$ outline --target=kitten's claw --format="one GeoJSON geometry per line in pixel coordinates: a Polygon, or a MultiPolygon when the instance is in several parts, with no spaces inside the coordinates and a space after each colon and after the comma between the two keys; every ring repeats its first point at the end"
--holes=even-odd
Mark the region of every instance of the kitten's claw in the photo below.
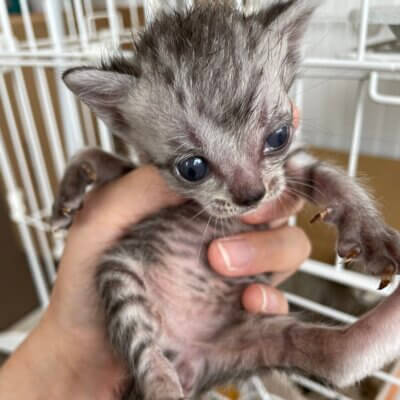
{"type": "Polygon", "coordinates": [[[335,225],[338,231],[337,248],[337,253],[343,260],[344,264],[348,264],[352,262],[357,262],[364,265],[365,271],[373,275],[382,277],[382,281],[379,288],[382,289],[391,283],[395,274],[400,274],[400,233],[386,225],[382,220],[379,214],[362,204],[356,204],[332,202],[326,209],[315,216],[310,222],[315,222],[318,220],[335,225]]]}
{"type": "Polygon", "coordinates": [[[361,252],[361,248],[359,246],[355,246],[357,247],[352,248],[349,252],[344,258],[344,262],[347,264],[353,262],[360,256],[361,252]]]}
{"type": "Polygon", "coordinates": [[[70,217],[72,213],[72,209],[67,207],[63,207],[61,210],[62,214],[67,218],[69,218],[70,217]]]}
{"type": "Polygon", "coordinates": [[[380,286],[379,284],[378,290],[383,290],[393,282],[395,274],[394,268],[392,267],[387,267],[383,272],[381,279],[380,286]]]}
{"type": "Polygon", "coordinates": [[[332,208],[328,208],[315,215],[310,221],[310,223],[313,224],[319,220],[320,220],[324,221],[328,215],[332,213],[333,209],[332,208]]]}
{"type": "Polygon", "coordinates": [[[64,230],[68,230],[72,223],[74,215],[79,208],[74,209],[66,206],[62,206],[57,202],[53,208],[53,212],[50,218],[50,225],[52,233],[56,234],[64,230]]]}
{"type": "Polygon", "coordinates": [[[75,215],[83,206],[84,199],[88,186],[97,181],[96,171],[87,162],[83,162],[78,164],[74,164],[69,167],[66,173],[67,180],[63,181],[61,185],[60,193],[54,205],[51,220],[52,220],[51,224],[53,233],[56,233],[62,230],[66,230],[71,226],[75,215]]]}
{"type": "Polygon", "coordinates": [[[51,226],[51,232],[53,235],[57,235],[60,231],[61,233],[61,228],[56,226],[51,226]]]}
{"type": "Polygon", "coordinates": [[[89,164],[85,163],[82,163],[80,167],[82,167],[81,168],[87,176],[88,179],[90,183],[94,183],[97,179],[97,177],[96,173],[89,164]]]}
{"type": "Polygon", "coordinates": [[[380,284],[378,288],[379,292],[380,291],[384,289],[390,285],[391,281],[386,279],[382,278],[380,282],[380,284]]]}

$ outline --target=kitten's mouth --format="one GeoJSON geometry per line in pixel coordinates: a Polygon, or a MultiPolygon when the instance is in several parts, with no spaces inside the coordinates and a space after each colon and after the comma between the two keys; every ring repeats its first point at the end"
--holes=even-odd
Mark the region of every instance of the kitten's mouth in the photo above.
{"type": "Polygon", "coordinates": [[[219,219],[225,219],[230,218],[237,217],[241,215],[254,209],[254,207],[240,207],[233,204],[227,201],[217,199],[211,203],[208,209],[209,214],[219,219]]]}

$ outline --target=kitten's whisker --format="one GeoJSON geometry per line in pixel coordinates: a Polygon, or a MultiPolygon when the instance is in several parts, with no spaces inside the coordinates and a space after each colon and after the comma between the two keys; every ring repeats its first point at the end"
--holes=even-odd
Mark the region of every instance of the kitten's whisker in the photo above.
{"type": "Polygon", "coordinates": [[[209,203],[202,207],[202,209],[192,217],[188,220],[190,221],[194,221],[193,220],[201,215],[206,212],[207,212],[211,205],[213,201],[210,201],[209,203]]]}
{"type": "Polygon", "coordinates": [[[205,212],[207,211],[206,207],[203,207],[201,210],[188,220],[191,221],[192,221],[201,215],[205,212]]]}
{"type": "Polygon", "coordinates": [[[314,200],[310,195],[306,194],[303,192],[298,191],[292,188],[292,189],[289,190],[288,193],[293,195],[297,197],[301,197],[306,199],[307,200],[312,203],[314,202],[314,200]]]}
{"type": "Polygon", "coordinates": [[[287,183],[291,183],[297,185],[310,188],[322,195],[324,195],[324,193],[317,187],[308,183],[303,180],[299,178],[289,177],[286,178],[287,183]]]}
{"type": "Polygon", "coordinates": [[[309,201],[313,202],[313,200],[311,196],[297,189],[292,187],[288,187],[286,190],[286,193],[295,197],[299,197],[304,198],[309,201]]]}
{"type": "MultiPolygon", "coordinates": [[[[323,199],[327,200],[326,194],[324,193],[316,186],[311,185],[301,181],[297,181],[289,179],[286,181],[290,184],[292,184],[304,187],[310,189],[312,189],[312,191],[317,192],[323,199]]],[[[296,191],[296,194],[301,197],[306,197],[309,201],[314,201],[310,195],[304,192],[302,192],[294,187],[290,186],[287,187],[293,191],[296,191]]]]}

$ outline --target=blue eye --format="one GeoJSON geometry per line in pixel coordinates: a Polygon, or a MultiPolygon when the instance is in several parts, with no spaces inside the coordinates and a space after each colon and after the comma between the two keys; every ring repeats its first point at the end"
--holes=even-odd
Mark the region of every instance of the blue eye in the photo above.
{"type": "Polygon", "coordinates": [[[266,141],[267,143],[267,150],[272,150],[270,151],[278,150],[286,146],[289,141],[290,135],[290,127],[287,125],[284,126],[278,129],[268,136],[266,141]]]}
{"type": "Polygon", "coordinates": [[[191,157],[184,160],[179,163],[177,167],[179,174],[186,180],[192,182],[196,182],[200,181],[206,177],[208,173],[208,163],[203,157],[191,157]]]}

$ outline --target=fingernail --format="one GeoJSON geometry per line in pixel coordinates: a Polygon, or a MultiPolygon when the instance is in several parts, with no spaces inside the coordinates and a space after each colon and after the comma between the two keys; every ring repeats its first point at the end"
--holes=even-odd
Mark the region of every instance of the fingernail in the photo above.
{"type": "Polygon", "coordinates": [[[267,292],[266,288],[265,288],[261,286],[257,286],[260,292],[261,296],[261,310],[259,311],[266,313],[264,312],[268,312],[270,302],[269,301],[267,292]]]}
{"type": "Polygon", "coordinates": [[[261,295],[261,307],[260,311],[266,313],[275,313],[279,312],[279,302],[278,298],[275,293],[271,290],[272,291],[268,291],[264,286],[256,286],[259,288],[261,295]]]}
{"type": "Polygon", "coordinates": [[[254,249],[246,240],[242,239],[225,239],[217,241],[217,246],[224,262],[227,270],[231,271],[235,271],[244,268],[248,266],[254,258],[254,249]]]}

